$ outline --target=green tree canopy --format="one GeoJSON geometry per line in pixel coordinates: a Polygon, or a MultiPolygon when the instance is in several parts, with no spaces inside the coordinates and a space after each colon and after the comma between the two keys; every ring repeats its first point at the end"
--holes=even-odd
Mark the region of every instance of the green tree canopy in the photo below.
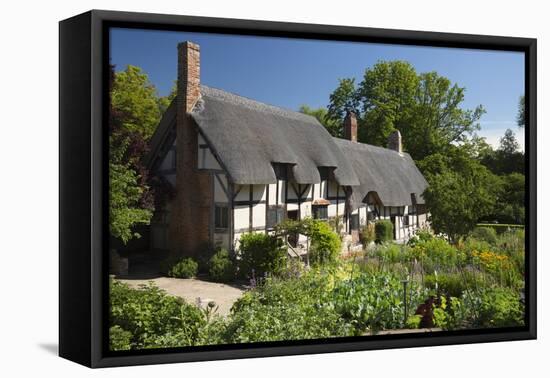
{"type": "Polygon", "coordinates": [[[446,234],[452,242],[456,242],[475,228],[480,219],[490,214],[494,209],[500,189],[498,177],[494,175],[486,168],[478,162],[463,155],[459,152],[455,156],[450,158],[440,155],[435,155],[430,159],[433,163],[436,159],[440,172],[428,175],[429,185],[423,195],[430,213],[431,225],[435,232],[446,234]],[[450,165],[454,169],[449,169],[450,165]]]}
{"type": "Polygon", "coordinates": [[[142,158],[147,153],[146,133],[140,128],[145,126],[139,118],[146,109],[152,113],[143,117],[151,122],[159,111],[155,91],[154,93],[155,107],[140,107],[142,103],[130,92],[136,81],[134,77],[139,77],[143,85],[145,76],[140,74],[141,70],[137,68],[129,66],[127,71],[115,74],[112,68],[110,77],[111,97],[109,120],[109,222],[111,236],[120,240],[125,244],[130,240],[140,236],[135,230],[135,226],[142,224],[149,224],[153,209],[153,194],[147,183],[148,173],[142,163],[142,158]],[[116,102],[113,98],[116,92],[116,102]]]}
{"type": "Polygon", "coordinates": [[[159,99],[156,88],[150,82],[147,75],[138,67],[128,65],[125,70],[115,73],[111,94],[111,102],[113,107],[126,115],[123,121],[123,127],[129,131],[139,132],[146,140],[153,134],[167,105],[165,100],[159,99]]]}
{"type": "Polygon", "coordinates": [[[485,111],[481,105],[472,110],[462,109],[460,104],[464,101],[465,88],[452,84],[450,80],[433,72],[418,74],[412,65],[403,61],[381,61],[366,70],[362,81],[356,87],[354,79],[342,79],[330,97],[327,117],[341,125],[347,110],[353,110],[357,114],[359,126],[358,141],[385,147],[390,133],[396,129],[400,131],[403,137],[404,148],[416,160],[420,160],[432,154],[445,151],[450,144],[463,143],[479,128],[478,121],[485,111]]]}
{"type": "Polygon", "coordinates": [[[516,153],[519,149],[519,143],[518,143],[514,133],[511,129],[507,129],[505,132],[504,136],[500,139],[500,143],[499,150],[503,151],[506,154],[511,154],[516,153]]]}

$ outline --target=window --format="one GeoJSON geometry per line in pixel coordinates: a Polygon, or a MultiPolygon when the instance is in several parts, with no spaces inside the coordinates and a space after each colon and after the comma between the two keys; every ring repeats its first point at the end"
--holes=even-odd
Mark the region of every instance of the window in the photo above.
{"type": "Polygon", "coordinates": [[[322,181],[328,180],[329,178],[329,168],[327,167],[320,167],[318,168],[321,180],[322,181]]]}
{"type": "Polygon", "coordinates": [[[217,229],[227,229],[228,227],[228,208],[226,204],[216,204],[215,207],[215,219],[214,221],[216,230],[217,229]]]}
{"type": "Polygon", "coordinates": [[[272,166],[277,179],[280,180],[287,180],[287,165],[282,163],[273,163],[272,166]]]}
{"type": "Polygon", "coordinates": [[[409,225],[409,215],[404,215],[402,219],[403,219],[403,225],[404,227],[408,227],[409,225]]]}
{"type": "Polygon", "coordinates": [[[359,214],[352,214],[350,218],[350,229],[353,230],[359,230],[359,225],[360,227],[359,220],[359,214]]]}
{"type": "Polygon", "coordinates": [[[328,206],[326,205],[312,205],[312,208],[313,218],[323,220],[327,220],[328,218],[328,206]]]}
{"type": "Polygon", "coordinates": [[[271,206],[268,208],[267,217],[267,228],[270,229],[274,228],[277,224],[281,223],[284,219],[284,207],[282,206],[271,206]]]}

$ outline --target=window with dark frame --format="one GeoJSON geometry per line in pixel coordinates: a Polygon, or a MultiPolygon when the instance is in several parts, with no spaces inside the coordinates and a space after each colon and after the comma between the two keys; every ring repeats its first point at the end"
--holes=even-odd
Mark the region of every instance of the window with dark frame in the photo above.
{"type": "Polygon", "coordinates": [[[313,218],[315,219],[324,220],[328,220],[328,205],[312,205],[312,210],[313,218]]]}
{"type": "Polygon", "coordinates": [[[228,206],[225,204],[216,204],[215,207],[215,215],[214,220],[215,228],[218,229],[224,229],[224,230],[228,228],[228,206]]]}
{"type": "Polygon", "coordinates": [[[274,205],[269,207],[267,210],[267,225],[266,225],[268,229],[273,229],[277,224],[281,223],[284,219],[284,207],[280,205],[274,205]]]}

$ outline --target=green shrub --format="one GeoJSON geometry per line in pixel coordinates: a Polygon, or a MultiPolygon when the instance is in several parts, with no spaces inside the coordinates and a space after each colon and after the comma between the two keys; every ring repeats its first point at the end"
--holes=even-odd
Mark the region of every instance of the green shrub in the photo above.
{"type": "Polygon", "coordinates": [[[235,268],[234,264],[229,255],[228,251],[225,249],[220,249],[211,257],[208,263],[208,271],[210,278],[215,281],[222,282],[227,282],[233,280],[235,277],[235,268]]]}
{"type": "Polygon", "coordinates": [[[466,262],[466,258],[464,254],[451,245],[445,240],[441,238],[435,238],[424,241],[419,241],[412,250],[411,253],[412,257],[421,263],[425,272],[432,273],[436,270],[449,269],[453,269],[464,264],[466,262]]]}
{"type": "Polygon", "coordinates": [[[428,289],[435,290],[437,285],[438,294],[450,297],[461,297],[464,292],[468,290],[475,290],[481,287],[483,287],[485,282],[482,273],[466,271],[462,272],[454,273],[447,273],[429,274],[424,277],[424,284],[428,289]]]}
{"type": "Polygon", "coordinates": [[[494,228],[484,227],[477,227],[471,232],[470,236],[475,239],[484,241],[492,245],[496,245],[497,241],[497,234],[494,228]]]}
{"type": "Polygon", "coordinates": [[[415,234],[408,240],[407,244],[411,247],[413,247],[420,242],[424,242],[432,239],[435,238],[435,237],[431,230],[427,229],[420,229],[415,232],[415,234]]]}
{"type": "Polygon", "coordinates": [[[225,332],[225,341],[233,343],[267,341],[299,340],[352,335],[354,330],[350,325],[344,322],[331,304],[330,290],[328,284],[329,278],[325,275],[309,273],[298,279],[289,279],[283,280],[272,278],[267,279],[264,285],[246,293],[233,305],[225,332]]]}
{"type": "Polygon", "coordinates": [[[513,327],[522,326],[524,322],[525,311],[524,306],[521,302],[519,293],[517,290],[501,287],[494,288],[481,291],[480,295],[479,310],[479,317],[476,322],[479,327],[513,327]]]}
{"type": "Polygon", "coordinates": [[[421,315],[411,315],[413,316],[409,316],[406,323],[406,328],[412,329],[416,329],[420,327],[420,325],[422,317],[421,315]]]}
{"type": "Polygon", "coordinates": [[[341,241],[339,237],[330,227],[326,222],[314,220],[310,229],[311,245],[309,253],[309,259],[311,264],[315,265],[330,264],[334,264],[337,260],[341,250],[341,241]]]}
{"type": "Polygon", "coordinates": [[[151,283],[147,286],[143,285],[137,289],[132,289],[126,284],[111,280],[110,287],[110,327],[120,327],[115,330],[111,344],[118,347],[127,348],[126,331],[131,334],[131,349],[155,348],[165,346],[180,346],[195,345],[199,337],[201,327],[206,323],[202,313],[197,307],[188,304],[180,298],[170,296],[151,283]],[[165,342],[170,338],[170,343],[165,342]]]}
{"type": "Polygon", "coordinates": [[[366,247],[376,240],[375,227],[373,223],[369,223],[366,225],[361,227],[359,233],[359,238],[364,247],[366,247]]]}
{"type": "Polygon", "coordinates": [[[478,290],[466,290],[460,298],[450,297],[450,306],[442,307],[446,314],[440,314],[439,325],[446,329],[473,328],[492,328],[515,327],[524,325],[524,306],[521,302],[518,292],[511,289],[499,287],[492,288],[482,288],[478,290]]]}
{"type": "Polygon", "coordinates": [[[119,350],[130,350],[131,348],[132,333],[123,329],[120,326],[116,325],[109,328],[109,342],[110,350],[114,351],[119,350]]]}
{"type": "Polygon", "coordinates": [[[409,247],[405,245],[401,245],[391,242],[378,245],[374,251],[374,255],[380,259],[384,263],[389,264],[404,263],[409,261],[409,247]]]}
{"type": "MultiPolygon", "coordinates": [[[[392,329],[404,327],[403,283],[396,275],[384,273],[370,275],[362,274],[349,280],[338,283],[334,290],[334,305],[336,310],[346,321],[355,326],[358,332],[370,331],[375,332],[382,329],[392,329]]],[[[408,288],[408,309],[414,309],[423,300],[426,294],[424,290],[412,281],[408,288]]]]}
{"type": "Polygon", "coordinates": [[[384,243],[382,242],[393,240],[393,225],[391,221],[387,220],[378,220],[375,224],[375,239],[376,243],[384,243]]]}
{"type": "Polygon", "coordinates": [[[191,278],[196,276],[198,269],[198,263],[191,258],[184,258],[172,266],[167,274],[171,277],[178,278],[191,278]]]}
{"type": "Polygon", "coordinates": [[[277,237],[261,233],[248,233],[241,236],[239,244],[239,273],[245,277],[252,277],[253,271],[255,276],[263,276],[267,273],[277,275],[283,271],[286,265],[287,252],[282,241],[277,237]]]}

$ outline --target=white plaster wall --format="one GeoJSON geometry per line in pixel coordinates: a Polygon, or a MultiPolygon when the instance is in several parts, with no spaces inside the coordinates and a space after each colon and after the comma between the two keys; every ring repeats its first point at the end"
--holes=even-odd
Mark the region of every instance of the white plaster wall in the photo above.
{"type": "Polygon", "coordinates": [[[256,205],[252,207],[253,215],[253,228],[260,227],[261,227],[265,228],[266,224],[265,225],[266,217],[266,205],[264,204],[256,204],[256,205]]]}
{"type": "MultiPolygon", "coordinates": [[[[217,202],[228,203],[229,201],[226,194],[217,178],[215,177],[213,178],[214,182],[214,193],[215,199],[214,197],[215,202],[217,202]]],[[[225,174],[218,174],[219,177],[226,189],[228,184],[227,179],[225,174]]]]}
{"type": "Polygon", "coordinates": [[[266,199],[268,200],[269,204],[270,205],[274,205],[276,200],[276,184],[269,184],[267,189],[266,187],[266,199]]]}
{"type": "Polygon", "coordinates": [[[235,187],[235,191],[238,192],[235,198],[235,201],[249,201],[249,185],[236,185],[235,187]]]}
{"type": "Polygon", "coordinates": [[[249,209],[248,205],[244,206],[236,206],[234,209],[234,226],[235,230],[244,229],[248,229],[249,227],[249,209]]]}

